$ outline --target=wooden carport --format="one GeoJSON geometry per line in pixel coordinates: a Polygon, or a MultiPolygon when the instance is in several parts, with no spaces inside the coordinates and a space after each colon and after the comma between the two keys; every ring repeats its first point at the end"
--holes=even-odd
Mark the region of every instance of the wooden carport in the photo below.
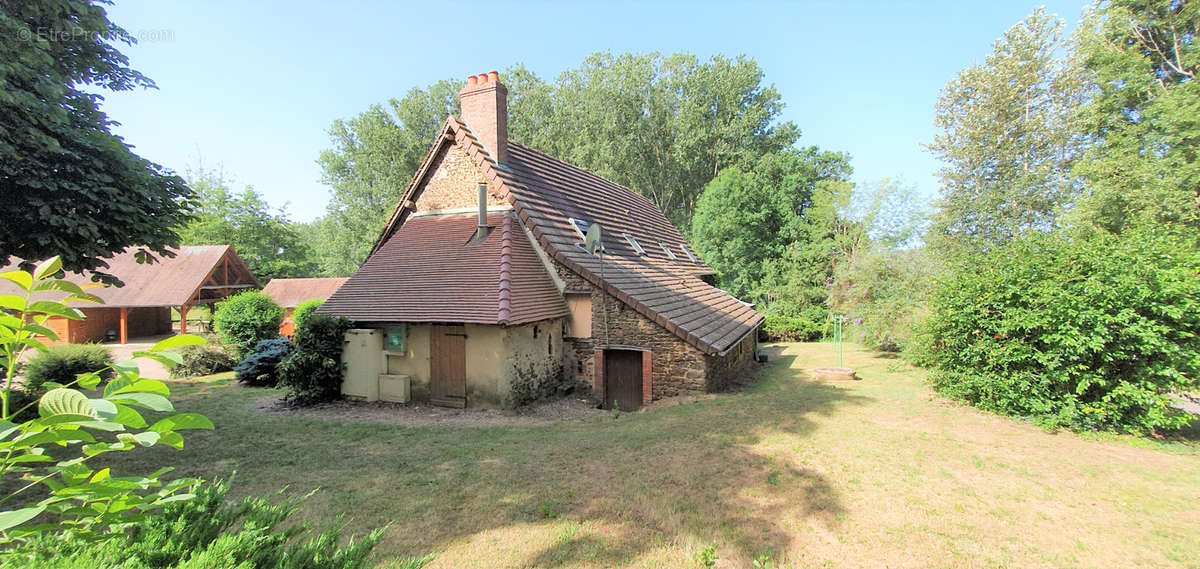
{"type": "MultiPolygon", "coordinates": [[[[229,245],[195,245],[173,249],[174,257],[161,256],[153,263],[138,263],[133,251],[127,251],[108,260],[108,272],[123,281],[123,286],[92,288],[90,292],[103,300],[103,304],[74,303],[86,316],[85,320],[75,321],[52,317],[46,324],[56,331],[63,343],[81,343],[105,340],[112,329],[122,344],[127,343],[131,335],[152,335],[172,332],[170,310],[175,308],[181,315],[180,333],[187,333],[186,315],[189,309],[197,305],[213,303],[241,290],[260,286],[245,264],[229,245]]],[[[89,274],[69,273],[66,278],[81,285],[92,282],[89,274]]]]}

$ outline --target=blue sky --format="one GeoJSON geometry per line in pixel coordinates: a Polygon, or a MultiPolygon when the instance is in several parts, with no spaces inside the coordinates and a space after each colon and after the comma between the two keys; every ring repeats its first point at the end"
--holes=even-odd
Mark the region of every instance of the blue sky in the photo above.
{"type": "Polygon", "coordinates": [[[1074,24],[1087,1],[1053,2],[792,2],[731,4],[701,2],[576,3],[567,1],[450,3],[316,2],[119,1],[109,9],[110,18],[143,40],[125,51],[134,67],[158,82],[159,90],[107,94],[106,112],[122,125],[115,129],[142,156],[180,172],[198,167],[219,168],[239,186],[252,185],[276,205],[285,204],[294,219],[306,221],[322,215],[329,195],[314,159],[329,143],[327,128],[333,119],[353,116],[369,106],[447,77],[463,77],[520,62],[549,80],[595,51],[749,55],[757,60],[787,103],[782,118],[796,122],[804,132],[800,143],[850,153],[856,182],[871,182],[887,177],[903,179],[931,199],[936,194],[938,162],[920,147],[934,136],[933,115],[938,91],[956,71],[987,55],[995,38],[1041,4],[1074,24]]]}

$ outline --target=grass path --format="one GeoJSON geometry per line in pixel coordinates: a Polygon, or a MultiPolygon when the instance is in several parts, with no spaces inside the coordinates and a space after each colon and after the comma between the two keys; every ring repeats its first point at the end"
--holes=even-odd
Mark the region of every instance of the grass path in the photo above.
{"type": "Polygon", "coordinates": [[[969,409],[936,397],[926,386],[920,370],[858,350],[847,352],[847,363],[858,368],[863,382],[822,383],[809,380],[805,369],[828,364],[828,344],[788,344],[752,390],[639,413],[546,427],[457,428],[326,421],[262,414],[251,408],[267,391],[230,387],[227,380],[179,385],[175,395],[180,409],[205,413],[219,426],[214,433],[191,433],[184,451],[157,448],[119,458],[118,468],[146,468],[134,455],[177,464],[179,474],[215,477],[238,471],[235,492],[266,494],[287,485],[295,492],[321,488],[303,510],[308,519],[322,524],[345,512],[357,531],[394,522],[379,550],[382,557],[437,553],[429,568],[618,567],[695,567],[697,550],[715,544],[719,567],[750,567],[753,560],[765,555],[777,567],[1198,567],[1200,556],[1200,445],[1046,433],[1035,426],[969,409]]]}

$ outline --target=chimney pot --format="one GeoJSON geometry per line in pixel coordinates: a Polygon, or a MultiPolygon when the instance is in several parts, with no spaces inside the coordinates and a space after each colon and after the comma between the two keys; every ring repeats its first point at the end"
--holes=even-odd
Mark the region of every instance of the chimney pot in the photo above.
{"type": "Polygon", "coordinates": [[[460,90],[461,118],[482,145],[491,155],[497,163],[504,164],[507,160],[507,89],[499,80],[499,72],[492,72],[470,76],[466,85],[460,90]]]}

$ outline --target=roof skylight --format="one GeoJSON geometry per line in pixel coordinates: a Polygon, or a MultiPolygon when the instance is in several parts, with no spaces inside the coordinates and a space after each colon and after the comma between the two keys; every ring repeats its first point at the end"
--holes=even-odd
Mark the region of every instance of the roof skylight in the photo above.
{"type": "Polygon", "coordinates": [[[648,255],[644,249],[637,241],[635,237],[628,233],[624,233],[623,236],[633,249],[640,255],[648,255]]]}
{"type": "Polygon", "coordinates": [[[660,246],[669,259],[673,261],[677,259],[677,257],[664,242],[659,242],[660,246]]]}
{"type": "Polygon", "coordinates": [[[696,263],[698,259],[694,255],[689,249],[686,244],[681,244],[680,247],[683,252],[684,252],[691,262],[696,263]]]}

